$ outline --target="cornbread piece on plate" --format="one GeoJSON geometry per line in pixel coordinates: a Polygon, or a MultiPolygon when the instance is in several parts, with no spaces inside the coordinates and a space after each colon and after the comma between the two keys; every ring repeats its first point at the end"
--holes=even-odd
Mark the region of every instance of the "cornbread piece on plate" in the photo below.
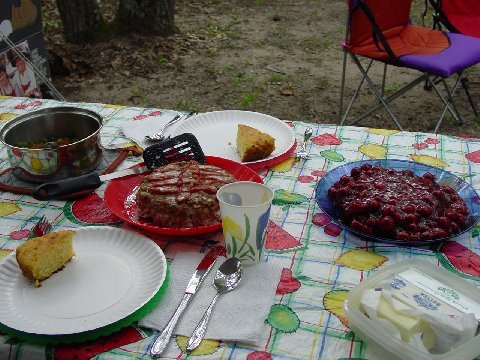
{"type": "Polygon", "coordinates": [[[63,231],[53,232],[42,236],[30,239],[17,247],[16,252],[16,259],[24,275],[28,278],[35,281],[35,286],[39,287],[41,281],[48,278],[55,272],[63,268],[68,261],[75,255],[72,242],[75,232],[71,230],[65,230],[63,231]]]}
{"type": "Polygon", "coordinates": [[[268,134],[262,132],[255,128],[242,124],[238,124],[237,136],[236,143],[238,152],[242,162],[246,162],[260,160],[268,157],[275,149],[275,139],[268,134]]]}
{"type": "Polygon", "coordinates": [[[211,225],[220,222],[219,204],[216,195],[217,190],[225,184],[230,183],[236,180],[232,175],[223,169],[212,165],[200,164],[195,161],[182,161],[169,164],[158,168],[143,178],[136,196],[136,203],[139,210],[139,217],[152,221],[155,225],[165,228],[188,228],[211,225]]]}

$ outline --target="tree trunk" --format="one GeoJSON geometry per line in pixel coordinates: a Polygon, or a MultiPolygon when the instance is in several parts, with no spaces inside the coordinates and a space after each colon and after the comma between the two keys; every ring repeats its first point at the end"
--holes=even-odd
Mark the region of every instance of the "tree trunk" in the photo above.
{"type": "Polygon", "coordinates": [[[104,25],[104,21],[101,14],[96,0],[57,0],[57,4],[64,28],[64,34],[66,41],[73,43],[83,43],[98,39],[98,32],[104,25]]]}
{"type": "Polygon", "coordinates": [[[158,35],[165,36],[173,34],[175,30],[174,21],[174,0],[120,0],[118,11],[116,17],[117,24],[127,31],[145,34],[158,35]]]}

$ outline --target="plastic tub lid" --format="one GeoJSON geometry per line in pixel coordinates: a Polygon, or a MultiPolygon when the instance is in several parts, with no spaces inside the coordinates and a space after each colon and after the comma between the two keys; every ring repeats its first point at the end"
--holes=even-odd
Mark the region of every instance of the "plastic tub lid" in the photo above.
{"type": "Polygon", "coordinates": [[[408,259],[396,263],[381,270],[367,278],[351,290],[343,306],[344,312],[349,321],[350,327],[360,338],[373,348],[375,353],[381,358],[414,359],[438,360],[463,359],[474,359],[480,352],[480,333],[471,339],[447,352],[439,354],[427,353],[412,347],[398,338],[389,335],[388,329],[381,329],[381,324],[374,322],[362,311],[361,296],[365,290],[376,288],[378,284],[386,280],[391,279],[398,274],[409,269],[414,269],[442,283],[455,291],[472,299],[480,299],[480,289],[454,274],[425,260],[413,259],[408,259]]]}

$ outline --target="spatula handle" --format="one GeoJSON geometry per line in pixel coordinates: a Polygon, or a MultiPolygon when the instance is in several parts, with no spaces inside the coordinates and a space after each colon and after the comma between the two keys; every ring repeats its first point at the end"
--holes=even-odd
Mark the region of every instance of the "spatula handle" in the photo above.
{"type": "Polygon", "coordinates": [[[79,191],[98,188],[102,183],[102,182],[98,174],[92,173],[77,177],[41,184],[34,189],[32,194],[35,199],[40,200],[54,200],[66,195],[68,195],[79,191]]]}

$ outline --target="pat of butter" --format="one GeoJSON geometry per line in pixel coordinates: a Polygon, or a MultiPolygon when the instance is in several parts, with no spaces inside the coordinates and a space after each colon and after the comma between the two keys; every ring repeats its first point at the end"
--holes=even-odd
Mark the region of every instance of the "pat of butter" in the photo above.
{"type": "Polygon", "coordinates": [[[386,300],[379,289],[370,289],[363,292],[361,301],[364,307],[372,307],[376,308],[376,317],[389,321],[400,333],[401,340],[408,343],[415,334],[422,333],[422,342],[427,350],[431,350],[436,345],[436,336],[432,329],[425,320],[411,315],[405,312],[412,309],[411,307],[395,299],[391,299],[393,303],[393,306],[386,300]]]}
{"type": "MultiPolygon", "coordinates": [[[[420,318],[413,317],[400,311],[398,311],[390,304],[386,300],[382,294],[377,309],[377,314],[379,318],[385,319],[391,322],[400,332],[401,338],[404,342],[408,342],[413,335],[417,333],[422,331],[423,327],[423,322],[420,318]]],[[[394,300],[398,304],[398,300],[394,300]]]]}
{"type": "Polygon", "coordinates": [[[379,304],[377,310],[378,317],[388,320],[397,328],[400,333],[402,341],[409,342],[412,336],[418,333],[423,333],[422,340],[428,351],[435,346],[435,335],[433,331],[426,321],[418,317],[415,317],[404,312],[401,310],[410,310],[410,307],[397,300],[393,299],[392,298],[393,306],[385,300],[383,294],[380,298],[379,304]]]}

